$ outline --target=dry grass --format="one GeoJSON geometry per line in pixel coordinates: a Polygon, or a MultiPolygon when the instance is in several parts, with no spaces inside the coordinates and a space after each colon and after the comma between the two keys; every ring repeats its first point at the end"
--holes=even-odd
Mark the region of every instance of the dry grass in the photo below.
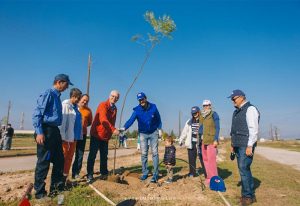
{"type": "MultiPolygon", "coordinates": [[[[288,205],[290,206],[295,205],[300,205],[300,172],[288,166],[284,166],[280,164],[270,161],[258,155],[254,155],[254,160],[251,167],[254,179],[256,190],[257,203],[253,205],[288,205]]],[[[227,146],[227,160],[223,162],[218,165],[221,171],[219,175],[224,179],[227,188],[227,192],[223,195],[229,200],[232,205],[237,205],[240,194],[241,186],[237,186],[240,179],[237,166],[236,160],[232,162],[229,159],[229,143],[227,146]]]]}
{"type": "Polygon", "coordinates": [[[259,143],[259,145],[264,146],[275,148],[286,149],[291,151],[295,151],[300,152],[300,140],[283,140],[279,141],[271,141],[267,142],[259,143]]]}
{"type": "MultiPolygon", "coordinates": [[[[33,137],[33,135],[17,135],[13,137],[12,145],[12,149],[4,151],[5,150],[0,150],[0,158],[3,157],[25,156],[28,155],[35,155],[36,153],[36,143],[33,137]]],[[[130,148],[135,148],[137,140],[133,139],[135,140],[127,140],[127,146],[130,148]]],[[[109,149],[114,149],[114,146],[115,140],[111,140],[110,142],[109,140],[109,149]]],[[[88,138],[87,138],[85,150],[87,151],[89,148],[90,143],[90,139],[88,138]]],[[[117,149],[119,144],[117,141],[117,149]]]]}

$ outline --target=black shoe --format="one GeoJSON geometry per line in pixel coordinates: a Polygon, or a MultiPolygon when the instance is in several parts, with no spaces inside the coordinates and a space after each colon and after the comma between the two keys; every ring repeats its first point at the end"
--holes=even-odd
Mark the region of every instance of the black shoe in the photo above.
{"type": "Polygon", "coordinates": [[[153,176],[150,181],[152,183],[157,183],[158,179],[158,176],[157,175],[153,175],[153,176]]]}
{"type": "Polygon", "coordinates": [[[35,198],[37,199],[41,199],[45,197],[47,197],[47,192],[46,191],[40,194],[35,194],[35,198]]]}
{"type": "Polygon", "coordinates": [[[94,175],[87,175],[87,182],[88,184],[92,183],[93,179],[94,179],[93,176],[94,175]]]}
{"type": "Polygon", "coordinates": [[[107,174],[105,175],[106,174],[102,175],[102,173],[99,178],[101,180],[107,180],[108,179],[108,175],[107,174]]]}

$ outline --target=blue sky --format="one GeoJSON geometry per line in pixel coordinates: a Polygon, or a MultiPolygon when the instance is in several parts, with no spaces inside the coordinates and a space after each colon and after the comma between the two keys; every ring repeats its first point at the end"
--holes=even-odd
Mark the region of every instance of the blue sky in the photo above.
{"type": "MultiPolygon", "coordinates": [[[[15,128],[19,128],[21,113],[25,112],[25,129],[32,129],[31,116],[38,94],[51,86],[54,76],[59,73],[68,73],[75,86],[86,92],[86,87],[88,54],[91,53],[93,60],[90,92],[91,96],[90,106],[94,112],[99,102],[105,100],[112,89],[120,90],[121,98],[117,105],[120,110],[124,95],[145,56],[144,48],[129,39],[137,33],[144,34],[152,30],[142,17],[146,10],[152,10],[157,16],[168,14],[173,18],[177,26],[173,40],[164,39],[154,50],[142,74],[128,96],[122,122],[129,118],[133,107],[137,105],[136,93],[142,91],[146,92],[149,101],[157,104],[162,117],[164,130],[178,132],[178,112],[182,112],[182,127],[190,114],[190,108],[195,105],[201,105],[203,99],[210,99],[221,120],[221,135],[229,135],[233,105],[227,98],[233,89],[242,89],[253,104],[257,106],[261,113],[260,131],[262,136],[268,137],[271,123],[278,127],[282,137],[300,137],[300,105],[300,82],[300,1],[169,1],[165,0],[135,1],[0,1],[0,65],[1,77],[0,86],[2,93],[0,100],[0,118],[6,115],[8,102],[12,100],[11,121],[15,128]]],[[[62,99],[68,98],[69,90],[62,95],[62,99]]]]}

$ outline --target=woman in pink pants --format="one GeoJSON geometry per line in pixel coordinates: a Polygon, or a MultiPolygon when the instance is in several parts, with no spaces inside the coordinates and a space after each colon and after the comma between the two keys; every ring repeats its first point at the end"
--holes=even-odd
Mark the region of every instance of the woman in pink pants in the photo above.
{"type": "Polygon", "coordinates": [[[217,149],[219,133],[220,129],[219,118],[218,114],[214,111],[212,111],[211,105],[211,101],[209,100],[204,100],[203,103],[203,110],[201,110],[200,120],[202,124],[200,128],[199,129],[199,133],[202,139],[202,155],[207,175],[206,180],[206,185],[209,185],[211,177],[216,176],[218,175],[216,158],[217,156],[217,149]]]}

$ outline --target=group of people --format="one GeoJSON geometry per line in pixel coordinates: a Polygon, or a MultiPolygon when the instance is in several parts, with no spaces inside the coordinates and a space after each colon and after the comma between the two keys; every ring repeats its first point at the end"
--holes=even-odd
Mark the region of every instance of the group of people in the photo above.
{"type": "MultiPolygon", "coordinates": [[[[160,114],[155,104],[149,102],[145,93],[141,92],[137,93],[138,106],[134,107],[131,116],[121,129],[115,127],[117,112],[116,104],[120,97],[118,90],[113,90],[106,101],[100,103],[92,120],[92,111],[88,108],[89,96],[76,88],[72,88],[70,92],[70,98],[61,102],[60,98],[61,92],[65,91],[72,84],[67,74],[59,74],[54,78],[53,87],[47,90],[38,97],[33,116],[33,125],[35,129],[35,137],[37,144],[37,162],[36,166],[34,187],[36,191],[35,196],[38,199],[45,197],[47,193],[45,189],[45,181],[51,161],[53,164],[50,187],[50,195],[54,195],[58,192],[64,190],[74,154],[75,158],[72,168],[72,178],[78,178],[81,169],[87,133],[87,127],[91,125],[89,153],[87,161],[87,183],[93,182],[94,176],[94,164],[99,149],[100,153],[100,178],[106,179],[108,174],[107,163],[108,143],[112,135],[121,136],[137,119],[138,125],[139,144],[141,152],[142,174],[140,178],[143,182],[149,177],[148,162],[148,151],[150,146],[152,153],[153,168],[151,182],[157,182],[159,177],[158,165],[159,167],[158,141],[162,134],[162,123],[160,114]]],[[[211,177],[218,175],[216,159],[220,127],[218,114],[212,110],[211,100],[204,100],[202,110],[197,106],[192,107],[191,112],[192,116],[186,123],[179,139],[180,146],[184,143],[188,150],[189,167],[189,176],[193,177],[197,175],[196,168],[196,158],[198,154],[208,185],[211,177]]],[[[232,150],[236,155],[242,183],[242,193],[241,202],[247,204],[256,201],[252,176],[250,168],[257,139],[259,115],[258,110],[246,100],[245,94],[240,90],[234,90],[230,97],[236,108],[233,115],[231,132],[232,142],[232,150]]],[[[171,137],[167,137],[165,141],[166,147],[164,160],[168,173],[167,183],[173,182],[173,168],[176,163],[175,156],[176,150],[171,137]]]]}
{"type": "Polygon", "coordinates": [[[7,125],[2,125],[0,131],[0,150],[9,150],[11,149],[13,134],[14,136],[14,130],[9,122],[7,125]]]}
{"type": "MultiPolygon", "coordinates": [[[[256,201],[253,178],[251,171],[251,166],[253,159],[254,152],[257,142],[260,114],[257,108],[248,101],[247,102],[245,93],[238,89],[233,91],[229,97],[233,103],[235,110],[232,117],[232,122],[230,135],[231,137],[231,155],[236,156],[241,180],[241,197],[240,199],[241,205],[250,205],[256,201]]],[[[184,142],[187,149],[190,168],[189,169],[189,176],[193,177],[197,175],[196,170],[196,158],[198,153],[201,166],[206,179],[205,182],[208,186],[212,177],[218,176],[217,163],[216,159],[217,155],[217,147],[219,143],[220,120],[218,114],[212,110],[212,104],[210,100],[204,100],[202,106],[203,106],[202,110],[197,106],[192,107],[191,112],[191,117],[186,123],[179,139],[179,143],[181,146],[184,142]]]]}

